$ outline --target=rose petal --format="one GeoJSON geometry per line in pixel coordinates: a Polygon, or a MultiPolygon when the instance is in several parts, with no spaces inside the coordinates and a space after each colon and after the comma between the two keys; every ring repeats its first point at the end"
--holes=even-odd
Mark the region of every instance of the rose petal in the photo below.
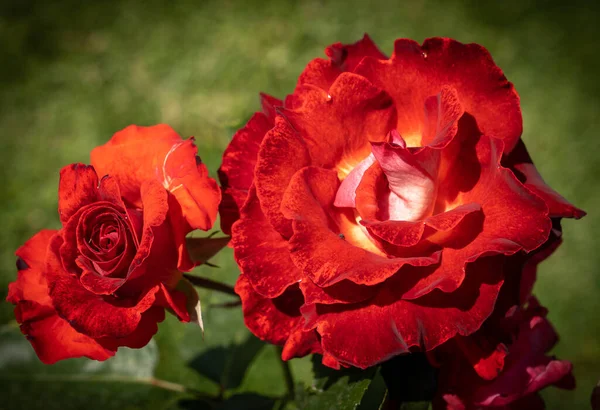
{"type": "Polygon", "coordinates": [[[239,211],[247,199],[248,193],[247,191],[229,188],[222,190],[222,200],[219,206],[219,213],[221,221],[221,231],[227,235],[231,235],[231,227],[235,221],[239,220],[239,211]]]}
{"type": "MultiPolygon", "coordinates": [[[[501,310],[488,319],[476,334],[456,340],[467,342],[465,346],[449,344],[442,347],[439,394],[445,397],[445,392],[454,392],[456,400],[469,407],[519,408],[520,404],[528,401],[523,399],[531,396],[543,388],[552,384],[562,388],[574,388],[570,363],[546,356],[546,352],[550,350],[557,341],[557,336],[549,322],[545,318],[547,311],[533,298],[523,307],[516,307],[506,310],[506,306],[501,306],[501,310]],[[482,351],[477,347],[484,338],[488,340],[489,345],[493,347],[494,341],[501,347],[501,338],[510,342],[499,373],[493,370],[486,378],[481,368],[477,369],[477,364],[489,362],[494,356],[482,351]],[[459,351],[454,350],[452,346],[459,347],[459,351]]],[[[513,284],[506,282],[503,287],[510,286],[514,292],[515,288],[513,284]]],[[[514,269],[509,264],[505,269],[514,269]]],[[[513,296],[518,300],[518,295],[513,296]]]]}
{"type": "Polygon", "coordinates": [[[291,261],[288,249],[288,243],[267,221],[262,211],[254,188],[251,188],[248,200],[242,209],[240,220],[233,225],[233,231],[232,244],[236,260],[244,277],[249,281],[256,292],[264,297],[273,298],[279,296],[291,285],[298,282],[301,278],[301,273],[291,261]]]}
{"type": "Polygon", "coordinates": [[[169,209],[166,191],[155,181],[146,181],[141,188],[141,193],[144,211],[143,216],[143,233],[135,256],[131,262],[127,281],[121,290],[125,294],[134,294],[142,289],[146,290],[159,284],[163,283],[169,286],[174,286],[180,279],[182,274],[177,270],[178,256],[178,251],[186,242],[182,245],[174,240],[172,229],[166,217],[169,209]]]}
{"type": "Polygon", "coordinates": [[[147,345],[158,330],[158,323],[162,322],[165,318],[165,311],[163,307],[159,306],[152,306],[142,314],[141,319],[135,331],[128,336],[119,338],[99,338],[97,342],[106,348],[116,351],[119,347],[126,347],[138,349],[147,345]]]}
{"type": "Polygon", "coordinates": [[[303,105],[295,109],[284,109],[280,111],[305,140],[314,165],[336,169],[342,179],[359,163],[370,154],[369,141],[382,141],[395,123],[395,112],[392,101],[387,94],[362,77],[351,73],[344,73],[338,77],[327,92],[315,87],[310,87],[306,91],[303,105]]]}
{"type": "Polygon", "coordinates": [[[141,195],[140,188],[145,181],[151,180],[158,181],[176,198],[180,206],[180,210],[190,227],[207,230],[212,226],[216,217],[220,194],[215,181],[209,178],[205,165],[196,161],[197,149],[192,138],[183,142],[181,137],[167,125],[162,124],[151,127],[130,126],[116,133],[108,143],[93,150],[91,154],[91,162],[99,175],[111,175],[118,179],[122,195],[130,204],[141,208],[141,195]]]}
{"type": "Polygon", "coordinates": [[[487,50],[477,44],[463,44],[451,39],[443,38],[426,39],[422,46],[411,40],[401,38],[395,42],[394,52],[390,60],[384,61],[372,58],[365,58],[354,71],[388,92],[392,96],[398,111],[397,129],[410,146],[419,146],[423,134],[422,107],[427,97],[437,94],[444,85],[455,88],[464,110],[474,116],[483,133],[504,140],[508,152],[516,145],[522,132],[522,118],[519,103],[519,98],[512,84],[507,81],[500,68],[496,66],[487,50]]]}
{"type": "MultiPolygon", "coordinates": [[[[94,223],[96,214],[104,212],[117,213],[124,211],[116,208],[111,202],[96,202],[85,206],[78,211],[65,225],[61,233],[65,241],[60,248],[60,255],[63,267],[70,274],[83,277],[82,283],[88,290],[102,294],[109,294],[114,292],[124,284],[128,277],[127,272],[128,267],[131,260],[121,260],[117,267],[125,267],[125,274],[116,277],[106,276],[96,271],[93,261],[96,257],[90,252],[81,252],[82,246],[88,239],[84,234],[85,229],[80,226],[84,224],[94,223]]],[[[129,254],[132,258],[135,253],[135,244],[129,254]]]]}
{"type": "Polygon", "coordinates": [[[467,335],[475,331],[491,313],[499,290],[502,284],[501,275],[502,268],[494,258],[486,258],[478,261],[461,287],[452,294],[432,294],[414,301],[403,300],[402,295],[406,287],[401,275],[396,275],[382,286],[379,293],[374,299],[351,308],[346,305],[304,305],[301,310],[307,321],[304,329],[316,329],[320,336],[323,350],[343,363],[362,368],[368,367],[384,361],[396,355],[408,352],[410,348],[415,346],[423,350],[431,350],[457,334],[467,335]],[[370,346],[365,351],[364,346],[370,346]]]}
{"type": "Polygon", "coordinates": [[[98,200],[97,188],[98,186],[98,177],[93,167],[77,163],[63,167],[60,172],[59,191],[59,215],[62,223],[66,224],[72,215],[76,213],[82,207],[98,200]]]}
{"type": "Polygon", "coordinates": [[[503,369],[508,350],[504,344],[500,343],[494,347],[493,342],[486,338],[484,332],[477,332],[467,337],[459,336],[453,338],[458,348],[469,362],[480,377],[485,380],[493,380],[500,374],[503,369]]]}
{"type": "Polygon", "coordinates": [[[93,338],[110,337],[120,338],[128,336],[135,331],[141,319],[142,313],[149,309],[155,301],[155,295],[159,288],[158,286],[150,290],[134,304],[128,305],[122,301],[109,296],[99,297],[81,286],[76,276],[69,274],[63,270],[59,255],[59,251],[64,239],[59,235],[55,235],[52,239],[48,248],[46,274],[49,286],[49,294],[57,311],[61,317],[65,318],[74,329],[93,338]]]}
{"type": "Polygon", "coordinates": [[[160,284],[160,290],[157,294],[157,303],[165,308],[170,309],[177,317],[182,322],[190,322],[190,314],[188,310],[187,299],[185,293],[176,289],[167,288],[164,284],[160,284]]]}
{"type": "MultiPolygon", "coordinates": [[[[314,331],[304,331],[296,329],[292,331],[283,348],[281,356],[282,360],[286,361],[296,357],[303,357],[309,354],[321,352],[320,342],[317,333],[314,331]]],[[[302,327],[300,322],[298,327],[302,327]]]]}
{"type": "Polygon", "coordinates": [[[284,218],[280,210],[281,202],[285,189],[293,175],[301,168],[310,164],[310,159],[306,145],[302,139],[285,118],[277,115],[274,127],[267,133],[261,145],[255,171],[255,180],[256,194],[259,200],[264,214],[275,230],[288,239],[292,234],[291,222],[284,218]]]}
{"type": "Polygon", "coordinates": [[[356,192],[365,172],[366,172],[376,160],[372,153],[356,165],[343,180],[336,194],[334,205],[337,207],[347,207],[354,208],[356,205],[356,192]]]}
{"type": "Polygon", "coordinates": [[[290,251],[293,262],[318,286],[329,286],[346,279],[358,284],[371,285],[380,283],[395,273],[404,265],[426,266],[437,262],[439,255],[435,254],[412,258],[398,258],[390,259],[349,243],[346,239],[346,234],[341,236],[330,228],[330,219],[326,210],[331,210],[339,183],[335,171],[312,167],[307,167],[298,172],[293,178],[284,196],[282,204],[282,211],[286,217],[293,220],[294,234],[290,240],[290,251]]]}
{"type": "Polygon", "coordinates": [[[380,222],[361,221],[361,224],[364,225],[372,236],[395,246],[408,247],[414,246],[419,243],[425,230],[425,221],[420,222],[389,220],[380,222]]]}
{"type": "MultiPolygon", "coordinates": [[[[380,51],[366,33],[363,38],[354,44],[346,45],[339,43],[334,44],[326,48],[325,52],[329,58],[329,60],[318,58],[311,61],[304,70],[299,77],[295,94],[302,85],[310,85],[315,86],[327,91],[342,72],[347,71],[353,71],[360,61],[367,56],[382,59],[388,58],[380,51]]],[[[285,107],[289,107],[287,99],[285,107]]]]}
{"type": "Polygon", "coordinates": [[[509,155],[504,157],[502,162],[504,166],[512,170],[525,186],[532,192],[544,200],[549,208],[550,217],[559,217],[579,219],[586,215],[585,211],[577,208],[571,204],[563,197],[547,185],[535,167],[526,149],[524,142],[520,140],[513,151],[509,155]]]}
{"type": "Polygon", "coordinates": [[[458,120],[463,114],[463,109],[459,102],[454,89],[449,87],[443,87],[441,91],[437,96],[428,98],[425,102],[425,111],[424,132],[421,144],[430,144],[418,149],[407,148],[406,144],[401,136],[393,130],[388,138],[388,142],[372,143],[372,152],[386,176],[390,192],[386,193],[378,192],[381,211],[385,213],[385,219],[389,219],[401,221],[414,221],[422,219],[430,215],[435,205],[435,197],[437,192],[438,176],[443,149],[452,141],[458,131],[458,120]],[[381,198],[385,195],[389,196],[387,207],[381,204],[381,198]]]}
{"type": "Polygon", "coordinates": [[[305,304],[331,304],[360,303],[375,296],[379,291],[379,285],[372,286],[358,285],[348,280],[344,280],[328,287],[319,287],[308,278],[304,278],[299,284],[301,290],[304,296],[305,304]]]}
{"type": "Polygon", "coordinates": [[[437,187],[439,160],[439,153],[434,150],[423,150],[420,155],[413,155],[408,149],[386,143],[374,143],[372,147],[373,154],[381,167],[386,177],[390,193],[398,198],[389,202],[386,213],[389,219],[400,221],[415,221],[429,216],[433,209],[437,187]]]}
{"type": "Polygon", "coordinates": [[[8,291],[7,301],[11,303],[15,304],[22,300],[34,301],[44,306],[51,306],[51,300],[48,295],[47,283],[44,275],[46,254],[50,239],[59,231],[53,230],[42,230],[27,241],[16,251],[18,275],[16,281],[9,284],[8,291]]]}
{"type": "Polygon", "coordinates": [[[389,189],[387,179],[379,162],[375,161],[363,174],[359,184],[355,191],[355,202],[356,210],[362,219],[368,221],[377,221],[389,219],[388,209],[391,207],[390,202],[390,196],[391,192],[389,189]]]}
{"type": "Polygon", "coordinates": [[[70,326],[68,322],[59,316],[52,305],[52,301],[48,294],[48,287],[45,275],[47,250],[52,237],[56,235],[57,231],[49,230],[43,230],[35,235],[17,250],[17,258],[18,276],[17,281],[10,284],[7,300],[15,305],[15,315],[21,326],[21,331],[29,340],[41,361],[48,365],[64,359],[83,356],[96,360],[105,360],[114,355],[114,351],[104,348],[93,339],[78,332],[70,326]]]}
{"type": "Polygon", "coordinates": [[[218,171],[219,179],[224,190],[222,203],[219,210],[221,217],[221,230],[227,235],[231,234],[231,226],[239,217],[239,210],[244,203],[254,179],[254,171],[261,143],[266,133],[274,126],[275,107],[284,104],[279,100],[261,93],[261,100],[263,107],[263,112],[258,112],[253,115],[245,126],[236,132],[224,153],[221,166],[218,171]]]}
{"type": "Polygon", "coordinates": [[[162,164],[162,184],[176,199],[180,206],[182,215],[192,229],[210,230],[216,219],[220,197],[220,190],[215,180],[209,177],[207,168],[197,156],[197,149],[193,137],[187,140],[176,143],[167,153],[162,164]]]}
{"type": "Polygon", "coordinates": [[[34,301],[25,300],[18,303],[15,309],[15,314],[21,323],[21,331],[29,340],[37,355],[44,364],[52,364],[65,359],[79,357],[86,357],[93,360],[103,361],[111,357],[115,354],[116,349],[110,349],[105,347],[92,338],[76,331],[67,321],[60,317],[52,307],[39,304],[34,301]]]}
{"type": "Polygon", "coordinates": [[[480,203],[484,219],[461,224],[457,229],[461,235],[432,237],[427,239],[444,247],[440,268],[416,284],[406,298],[418,297],[436,288],[446,292],[453,292],[463,281],[467,264],[482,256],[496,254],[512,255],[520,250],[532,251],[545,242],[551,230],[551,224],[545,204],[522,185],[509,170],[499,165],[503,149],[503,142],[499,140],[482,136],[478,138],[469,137],[463,140],[459,155],[454,162],[455,166],[448,171],[447,177],[440,182],[440,197],[453,198],[451,206],[468,203],[480,203]],[[464,175],[474,175],[478,175],[476,182],[465,187],[464,175]],[[473,147],[468,146],[476,141],[473,147]]]}
{"type": "Polygon", "coordinates": [[[249,330],[262,340],[278,345],[284,346],[281,358],[288,360],[293,357],[303,356],[310,353],[320,353],[320,347],[316,341],[315,331],[306,331],[302,330],[303,320],[298,308],[303,302],[302,295],[298,288],[288,288],[284,294],[275,299],[263,298],[255,291],[243,273],[238,279],[234,290],[241,297],[245,323],[249,330]]]}
{"type": "Polygon", "coordinates": [[[379,59],[388,59],[378,48],[369,36],[365,33],[362,39],[353,44],[347,45],[338,42],[326,48],[325,52],[330,59],[333,65],[337,66],[343,71],[353,71],[356,66],[367,56],[379,59]]]}
{"type": "Polygon", "coordinates": [[[429,97],[425,100],[425,119],[423,129],[424,129],[422,143],[423,147],[442,148],[452,141],[458,130],[458,120],[461,118],[465,111],[459,100],[457,92],[455,88],[448,86],[442,86],[441,90],[437,95],[429,97]]]}
{"type": "Polygon", "coordinates": [[[388,253],[392,255],[400,255],[407,252],[402,252],[398,247],[406,248],[415,246],[419,244],[422,245],[420,251],[427,249],[432,244],[429,242],[424,242],[430,237],[434,238],[445,237],[452,237],[452,232],[465,218],[469,218],[469,222],[475,222],[474,218],[470,218],[474,214],[481,215],[481,205],[474,203],[459,206],[446,212],[431,216],[421,221],[412,222],[406,221],[392,221],[390,220],[381,222],[365,221],[361,221],[361,224],[365,226],[373,237],[381,241],[382,248],[388,253]]]}

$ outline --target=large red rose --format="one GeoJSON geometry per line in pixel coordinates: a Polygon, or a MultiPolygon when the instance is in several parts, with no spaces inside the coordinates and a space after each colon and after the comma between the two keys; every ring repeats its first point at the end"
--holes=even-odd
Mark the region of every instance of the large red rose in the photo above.
{"type": "Polygon", "coordinates": [[[62,228],[56,231],[46,230],[39,232],[17,251],[18,280],[10,285],[7,300],[16,305],[14,315],[43,363],[52,363],[66,358],[83,356],[102,361],[113,355],[119,346],[143,347],[157,331],[157,323],[163,320],[166,308],[174,312],[181,321],[190,321],[196,296],[194,288],[182,278],[182,272],[194,266],[186,248],[185,235],[194,228],[210,229],[216,217],[220,193],[215,181],[209,178],[205,166],[199,161],[193,139],[183,140],[167,125],[151,127],[129,127],[115,134],[108,143],[95,149],[91,155],[92,165],[74,164],[61,169],[59,189],[59,212],[62,228]]]}
{"type": "Polygon", "coordinates": [[[429,351],[458,335],[467,336],[476,331],[492,312],[505,275],[501,259],[519,252],[531,252],[544,243],[551,232],[551,217],[580,217],[584,214],[547,187],[536,172],[520,140],[522,122],[518,95],[483,47],[440,38],[428,39],[421,46],[411,40],[397,39],[392,57],[387,59],[367,37],[352,46],[336,44],[326,49],[329,59],[313,59],[300,76],[295,91],[283,101],[263,95],[263,108],[234,137],[224,155],[220,176],[224,191],[222,230],[232,230],[232,243],[241,272],[236,288],[241,297],[246,324],[258,337],[283,346],[283,359],[320,352],[328,366],[350,365],[365,368],[396,355],[416,350],[429,351]]]}

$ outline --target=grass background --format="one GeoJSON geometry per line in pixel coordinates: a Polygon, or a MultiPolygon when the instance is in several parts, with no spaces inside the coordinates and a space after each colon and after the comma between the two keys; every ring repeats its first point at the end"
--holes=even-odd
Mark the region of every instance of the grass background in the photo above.
{"type": "MultiPolygon", "coordinates": [[[[550,185],[589,214],[583,221],[564,221],[564,245],[540,267],[535,293],[550,310],[550,317],[562,338],[554,353],[574,363],[579,388],[571,392],[549,389],[544,394],[549,409],[587,408],[592,388],[600,377],[600,288],[598,236],[600,230],[598,180],[600,173],[600,92],[598,42],[599,5],[583,1],[515,1],[491,2],[432,0],[402,1],[383,0],[361,1],[141,1],[129,0],[105,2],[6,0],[0,4],[0,296],[4,300],[8,283],[15,279],[14,250],[40,228],[58,228],[57,201],[58,168],[71,162],[87,162],[90,148],[105,142],[114,132],[132,123],[144,125],[166,122],[184,136],[195,135],[202,158],[214,175],[231,134],[258,108],[258,91],[282,97],[292,90],[299,73],[310,59],[323,55],[323,47],[338,41],[354,42],[367,31],[385,53],[391,52],[394,38],[407,37],[420,41],[430,36],[446,36],[486,46],[521,94],[525,130],[523,137],[539,170],[550,185]]],[[[141,351],[152,356],[147,370],[163,379],[215,389],[208,381],[184,366],[197,353],[246,336],[239,313],[206,307],[207,334],[203,342],[198,332],[167,319],[151,346],[141,351]]],[[[17,333],[11,306],[3,302],[0,306],[0,381],[10,393],[0,408],[52,407],[56,392],[51,382],[38,376],[47,371],[34,363],[29,345],[17,333]],[[20,375],[27,384],[6,384],[20,375]],[[25,362],[34,376],[22,371],[25,362]]],[[[260,361],[249,370],[243,389],[274,394],[284,389],[271,347],[262,351],[260,361]]],[[[174,400],[152,395],[141,400],[123,399],[126,406],[107,401],[108,408],[171,408],[174,400]]],[[[201,274],[234,283],[237,271],[228,250],[217,258],[222,270],[202,268],[201,274]]],[[[309,362],[297,359],[293,367],[300,379],[309,377],[309,362]]],[[[79,407],[68,400],[85,390],[54,403],[58,408],[79,407]]],[[[102,401],[94,392],[107,390],[107,384],[88,391],[91,402],[102,401]]],[[[221,296],[203,292],[205,306],[221,296]]],[[[114,361],[127,364],[127,350],[114,361]]],[[[67,366],[58,365],[57,373],[74,371],[67,366]]]]}

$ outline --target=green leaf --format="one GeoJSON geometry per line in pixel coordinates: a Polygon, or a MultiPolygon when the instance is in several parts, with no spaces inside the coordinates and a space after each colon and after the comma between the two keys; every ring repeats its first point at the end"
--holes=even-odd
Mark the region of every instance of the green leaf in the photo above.
{"type": "Polygon", "coordinates": [[[218,253],[222,249],[227,246],[231,238],[229,237],[213,237],[212,235],[207,237],[190,237],[186,238],[186,246],[192,260],[197,263],[202,264],[206,262],[218,253]]]}
{"type": "Polygon", "coordinates": [[[300,392],[295,403],[299,409],[307,410],[368,409],[377,409],[383,401],[385,394],[385,385],[379,373],[379,369],[375,367],[363,370],[353,368],[337,370],[327,368],[321,364],[319,356],[313,355],[313,367],[314,379],[313,384],[305,393],[300,392]]]}
{"type": "Polygon", "coordinates": [[[386,398],[387,392],[387,387],[383,378],[381,374],[381,370],[382,369],[378,368],[373,378],[358,407],[358,410],[364,410],[381,409],[382,405],[386,398]]]}
{"type": "Polygon", "coordinates": [[[240,386],[248,368],[257,355],[264,346],[264,343],[250,333],[242,344],[232,344],[226,347],[222,346],[217,346],[206,351],[194,358],[189,365],[195,370],[221,386],[225,390],[234,389],[240,386]]]}
{"type": "Polygon", "coordinates": [[[184,386],[153,378],[153,372],[158,360],[158,350],[154,341],[142,349],[137,350],[121,348],[114,357],[104,362],[93,361],[88,359],[70,359],[51,365],[41,363],[27,340],[20,332],[16,325],[6,325],[0,328],[0,384],[2,391],[2,408],[8,410],[33,409],[42,408],[50,410],[55,409],[99,409],[116,408],[128,410],[139,409],[162,409],[178,397],[189,397],[184,386]]]}

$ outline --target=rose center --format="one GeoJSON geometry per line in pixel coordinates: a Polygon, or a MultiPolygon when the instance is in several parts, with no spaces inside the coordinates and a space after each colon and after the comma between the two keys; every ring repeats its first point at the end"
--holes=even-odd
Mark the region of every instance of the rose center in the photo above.
{"type": "Polygon", "coordinates": [[[102,269],[95,269],[104,272],[110,272],[109,265],[117,264],[123,254],[126,250],[129,235],[127,234],[128,228],[127,222],[121,214],[115,209],[108,208],[97,208],[92,210],[86,215],[79,228],[78,238],[80,252],[92,263],[102,263],[102,269]]]}
{"type": "Polygon", "coordinates": [[[119,232],[117,227],[113,225],[101,225],[99,237],[100,238],[99,243],[100,247],[106,250],[109,250],[118,243],[119,236],[119,232]]]}
{"type": "Polygon", "coordinates": [[[437,175],[439,164],[439,157],[436,152],[426,151],[419,148],[409,148],[404,140],[396,131],[392,131],[388,137],[388,143],[372,143],[372,153],[355,167],[342,182],[337,192],[335,205],[339,207],[356,207],[357,190],[368,190],[373,191],[361,197],[371,199],[368,208],[373,210],[367,215],[362,215],[363,219],[414,221],[428,217],[432,212],[437,191],[437,175]]]}

